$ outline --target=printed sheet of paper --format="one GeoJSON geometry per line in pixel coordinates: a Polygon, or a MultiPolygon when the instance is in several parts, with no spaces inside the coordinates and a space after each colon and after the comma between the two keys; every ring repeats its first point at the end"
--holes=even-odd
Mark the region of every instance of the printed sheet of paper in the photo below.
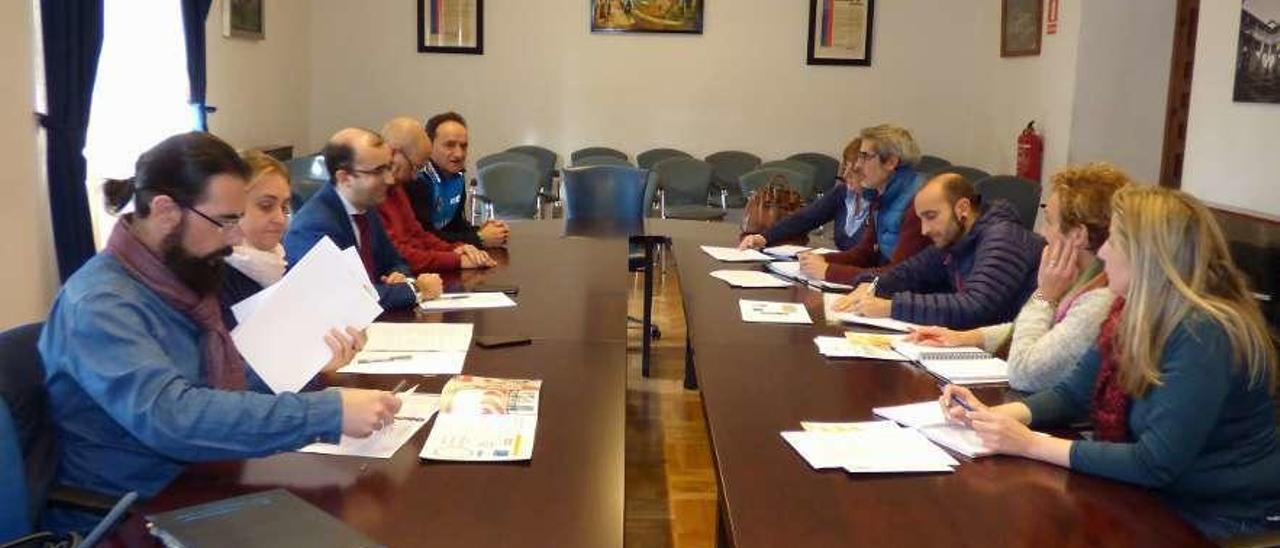
{"type": "Polygon", "coordinates": [[[337,372],[347,374],[379,374],[418,375],[461,374],[471,341],[474,328],[472,324],[426,323],[400,323],[378,322],[369,326],[367,331],[368,339],[364,348],[351,363],[337,372]]]}
{"type": "Polygon", "coordinates": [[[894,331],[907,332],[918,327],[918,325],[890,318],[872,318],[849,312],[836,312],[833,306],[836,300],[844,296],[839,294],[828,293],[823,295],[824,299],[824,316],[829,320],[852,324],[871,326],[894,331]]]}
{"type": "Polygon", "coordinates": [[[813,431],[781,432],[782,437],[815,469],[842,468],[851,473],[890,473],[951,472],[958,462],[915,430],[901,428],[889,423],[890,427],[875,427],[844,431],[813,431]]]}
{"type": "Polygon", "coordinates": [[[789,261],[775,261],[767,264],[768,269],[778,274],[801,282],[816,288],[833,290],[838,291],[848,291],[853,289],[853,286],[839,283],[831,282],[811,277],[801,272],[799,262],[789,261]]]}
{"type": "Polygon", "coordinates": [[[971,458],[993,454],[982,443],[976,432],[966,426],[947,422],[937,400],[931,400],[923,402],[896,406],[873,408],[873,414],[891,420],[908,427],[916,429],[936,443],[971,458]]]}
{"type": "Polygon", "coordinates": [[[813,324],[804,303],[779,302],[739,299],[741,317],[744,322],[753,323],[813,324]]]}
{"type": "Polygon", "coordinates": [[[531,459],[536,430],[541,380],[503,379],[458,375],[446,383],[441,395],[441,410],[419,456],[425,459],[459,461],[514,461],[531,459]]]}
{"type": "Polygon", "coordinates": [[[726,247],[702,245],[701,250],[719,261],[726,262],[767,262],[773,260],[773,258],[755,249],[745,249],[741,250],[734,247],[726,247]]]}
{"type": "Polygon", "coordinates": [[[764,272],[752,270],[719,270],[710,272],[711,276],[729,283],[731,287],[744,288],[784,288],[792,286],[792,282],[764,272]]]}
{"type": "Polygon", "coordinates": [[[419,306],[423,311],[448,311],[516,307],[517,303],[504,293],[498,292],[475,292],[473,293],[446,293],[435,299],[422,302],[419,306]]]}
{"type": "Polygon", "coordinates": [[[298,391],[306,385],[331,358],[331,351],[324,341],[324,336],[332,329],[342,329],[346,327],[365,328],[383,311],[374,295],[352,276],[349,262],[327,236],[321,240],[271,288],[270,293],[253,305],[251,311],[231,334],[237,348],[246,361],[275,393],[298,391]]]}
{"type": "Polygon", "coordinates": [[[846,337],[839,337],[817,336],[814,340],[820,354],[829,358],[856,358],[895,361],[909,361],[886,345],[855,342],[846,337]]]}
{"type": "Polygon", "coordinates": [[[405,393],[400,395],[402,406],[392,425],[377,432],[366,438],[356,438],[344,435],[338,444],[314,443],[301,448],[299,452],[379,458],[390,458],[424,426],[438,410],[440,396],[436,394],[405,393]]]}

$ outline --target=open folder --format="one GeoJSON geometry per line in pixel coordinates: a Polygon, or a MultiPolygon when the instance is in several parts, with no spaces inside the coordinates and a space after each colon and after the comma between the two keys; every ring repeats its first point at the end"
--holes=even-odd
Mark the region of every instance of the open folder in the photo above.
{"type": "Polygon", "coordinates": [[[276,283],[233,309],[240,322],[230,335],[249,367],[276,393],[300,391],[332,357],[331,350],[323,341],[331,329],[365,328],[383,311],[357,254],[353,265],[352,253],[340,251],[329,238],[324,237],[276,283]]]}

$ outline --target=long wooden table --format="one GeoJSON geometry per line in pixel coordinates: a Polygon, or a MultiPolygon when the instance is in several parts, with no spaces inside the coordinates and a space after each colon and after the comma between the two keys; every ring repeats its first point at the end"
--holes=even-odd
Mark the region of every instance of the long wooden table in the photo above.
{"type": "MultiPolygon", "coordinates": [[[[266,458],[192,465],[167,489],[143,506],[145,514],[278,487],[286,488],[377,541],[392,546],[488,546],[609,547],[623,544],[626,306],[629,287],[625,273],[626,239],[562,238],[553,223],[514,223],[511,248],[495,253],[501,264],[493,269],[445,276],[448,291],[480,283],[519,285],[517,308],[436,314],[405,312],[385,314],[383,321],[474,322],[476,335],[527,335],[535,339],[531,345],[490,350],[471,349],[463,371],[476,376],[543,379],[536,439],[531,462],[508,464],[422,462],[418,457],[430,423],[389,460],[291,453],[266,458]]],[[[389,388],[402,378],[422,385],[420,391],[438,392],[446,378],[346,375],[338,378],[346,386],[389,388]]]]}
{"type": "MultiPolygon", "coordinates": [[[[737,227],[709,224],[670,226],[690,338],[690,346],[707,420],[719,486],[719,544],[742,547],[807,546],[1165,546],[1204,545],[1208,542],[1149,491],[1026,459],[998,456],[963,462],[953,474],[851,475],[843,471],[814,471],[780,438],[780,431],[800,429],[800,420],[835,421],[871,420],[873,407],[936,399],[940,395],[936,379],[911,365],[863,360],[827,360],[818,354],[812,337],[841,334],[846,328],[825,323],[821,293],[798,285],[785,289],[736,290],[707,274],[712,270],[756,268],[760,266],[716,262],[699,249],[699,244],[728,245],[737,240],[737,227]],[[737,300],[742,298],[805,303],[815,325],[748,324],[741,321],[737,300]]],[[[1002,401],[1004,391],[986,388],[978,393],[986,401],[1002,401]]]]}

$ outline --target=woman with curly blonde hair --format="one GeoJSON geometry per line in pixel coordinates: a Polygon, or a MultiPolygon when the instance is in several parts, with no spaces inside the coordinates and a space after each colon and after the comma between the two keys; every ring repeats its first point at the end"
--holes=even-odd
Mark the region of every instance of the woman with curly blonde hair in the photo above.
{"type": "Polygon", "coordinates": [[[1230,257],[1223,233],[1207,208],[1186,193],[1161,188],[1131,186],[1114,197],[1110,237],[1100,250],[1111,290],[1117,297],[1102,325],[1097,343],[1064,381],[1021,402],[987,408],[963,387],[947,386],[940,401],[949,420],[968,423],[991,451],[1036,459],[1088,473],[1156,489],[1191,523],[1213,539],[1280,530],[1280,444],[1274,400],[1277,363],[1276,348],[1244,278],[1230,257]],[[1080,418],[1091,418],[1095,430],[1092,440],[1072,440],[1034,435],[1029,427],[1063,425],[1080,418]]]}

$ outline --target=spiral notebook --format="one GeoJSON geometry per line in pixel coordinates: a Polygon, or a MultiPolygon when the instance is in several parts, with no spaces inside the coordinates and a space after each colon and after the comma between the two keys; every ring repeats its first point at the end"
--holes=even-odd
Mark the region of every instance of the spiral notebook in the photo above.
{"type": "Polygon", "coordinates": [[[979,348],[973,347],[934,347],[918,345],[898,340],[892,343],[893,350],[918,363],[931,373],[950,383],[963,385],[974,384],[991,384],[1006,383],[1008,379],[1008,363],[979,348]]]}

